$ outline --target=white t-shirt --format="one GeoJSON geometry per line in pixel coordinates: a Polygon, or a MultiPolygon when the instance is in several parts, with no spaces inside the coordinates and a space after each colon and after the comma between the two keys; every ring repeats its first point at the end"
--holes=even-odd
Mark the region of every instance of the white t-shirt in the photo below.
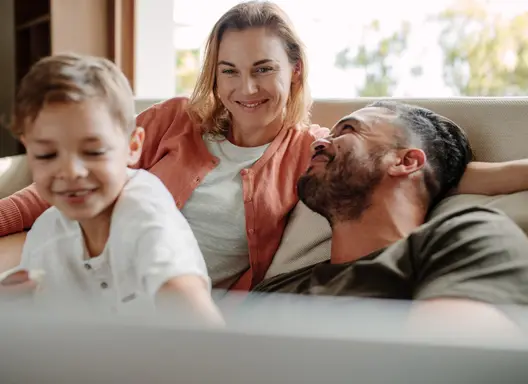
{"type": "Polygon", "coordinates": [[[143,170],[129,170],[130,178],[120,195],[112,213],[109,238],[101,255],[93,258],[87,256],[83,235],[79,223],[68,219],[56,207],[51,207],[39,217],[28,234],[24,247],[20,267],[31,270],[35,269],[45,271],[40,289],[35,298],[52,298],[57,301],[66,299],[85,304],[92,303],[96,306],[114,311],[126,308],[153,308],[154,296],[162,285],[170,278],[189,274],[202,276],[211,285],[203,257],[188,222],[177,208],[174,199],[160,180],[152,174],[143,170]]]}
{"type": "Polygon", "coordinates": [[[217,167],[206,175],[203,181],[194,191],[182,210],[190,225],[197,239],[207,264],[209,274],[214,284],[221,282],[239,275],[249,267],[248,249],[242,179],[240,173],[243,169],[251,167],[262,155],[267,148],[269,144],[257,147],[239,147],[224,139],[216,139],[204,134],[204,141],[210,153],[220,159],[217,167]]]}

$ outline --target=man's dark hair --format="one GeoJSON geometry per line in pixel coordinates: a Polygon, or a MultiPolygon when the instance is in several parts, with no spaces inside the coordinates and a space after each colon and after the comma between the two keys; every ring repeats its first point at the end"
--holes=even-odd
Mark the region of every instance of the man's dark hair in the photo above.
{"type": "Polygon", "coordinates": [[[396,120],[391,122],[402,129],[403,137],[398,138],[402,146],[413,145],[420,148],[425,152],[427,159],[427,166],[424,173],[424,181],[430,197],[430,206],[434,205],[459,184],[467,165],[473,158],[472,150],[466,134],[459,126],[450,120],[428,109],[394,101],[376,101],[368,106],[388,109],[397,115],[396,120]]]}

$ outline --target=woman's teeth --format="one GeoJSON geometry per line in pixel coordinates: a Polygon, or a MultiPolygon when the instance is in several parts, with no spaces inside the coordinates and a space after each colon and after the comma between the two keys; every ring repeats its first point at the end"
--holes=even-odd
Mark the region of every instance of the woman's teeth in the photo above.
{"type": "Polygon", "coordinates": [[[265,100],[266,101],[261,101],[252,103],[238,102],[241,105],[247,108],[254,108],[259,106],[265,103],[267,101],[265,100]]]}

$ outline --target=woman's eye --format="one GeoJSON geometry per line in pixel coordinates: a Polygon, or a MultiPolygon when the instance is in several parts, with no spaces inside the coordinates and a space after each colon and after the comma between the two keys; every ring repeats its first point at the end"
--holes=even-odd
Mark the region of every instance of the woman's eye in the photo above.
{"type": "Polygon", "coordinates": [[[274,68],[268,67],[259,67],[261,68],[257,68],[256,72],[259,73],[266,73],[274,70],[272,69],[274,68]]]}

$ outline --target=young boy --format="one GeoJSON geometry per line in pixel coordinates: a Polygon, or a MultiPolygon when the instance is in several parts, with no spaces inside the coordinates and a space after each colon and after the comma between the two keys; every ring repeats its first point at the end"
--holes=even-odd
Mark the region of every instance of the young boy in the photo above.
{"type": "MultiPolygon", "coordinates": [[[[135,125],[134,98],[127,79],[113,63],[105,59],[68,54],[47,57],[35,64],[23,80],[15,101],[12,131],[26,147],[29,164],[38,193],[52,206],[40,216],[29,232],[24,246],[21,263],[3,283],[36,286],[28,276],[39,276],[38,290],[34,294],[36,300],[42,293],[67,297],[83,304],[90,303],[115,311],[150,307],[160,295],[174,293],[200,315],[215,322],[221,322],[221,317],[210,295],[210,282],[204,260],[190,226],[177,208],[171,195],[159,179],[147,171],[129,169],[140,158],[145,131],[135,125]]],[[[3,287],[4,292],[13,287],[3,287]]]]}

